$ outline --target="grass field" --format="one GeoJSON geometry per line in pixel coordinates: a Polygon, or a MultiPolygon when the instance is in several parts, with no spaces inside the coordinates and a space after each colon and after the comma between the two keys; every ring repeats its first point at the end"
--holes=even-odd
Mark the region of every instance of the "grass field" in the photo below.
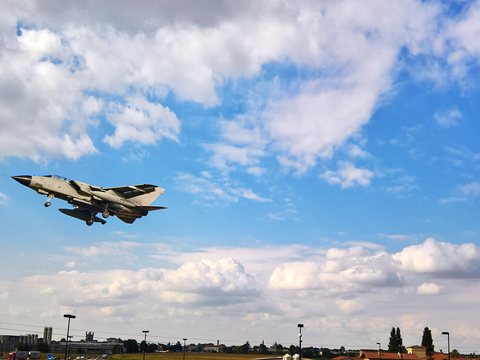
{"type": "MultiPolygon", "coordinates": [[[[193,353],[187,352],[185,355],[185,360],[248,360],[260,358],[275,357],[279,355],[246,354],[236,354],[214,353],[193,353]]],[[[147,353],[144,360],[183,360],[183,352],[177,353],[147,353]]],[[[137,353],[134,354],[109,355],[107,360],[143,360],[143,353],[137,353]]],[[[53,354],[63,360],[65,355],[63,354],[53,354]]],[[[48,354],[42,353],[41,359],[46,359],[48,354]]],[[[78,354],[68,354],[75,359],[78,354]]],[[[88,355],[93,358],[97,355],[88,355]]]]}

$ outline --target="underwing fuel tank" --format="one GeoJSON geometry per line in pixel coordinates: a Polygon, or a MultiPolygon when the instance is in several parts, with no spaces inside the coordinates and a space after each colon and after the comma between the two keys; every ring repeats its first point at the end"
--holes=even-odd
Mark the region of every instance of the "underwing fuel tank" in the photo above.
{"type": "MultiPolygon", "coordinates": [[[[69,209],[57,209],[64,214],[87,222],[92,219],[92,218],[91,214],[89,210],[69,209]]],[[[106,222],[106,221],[96,216],[93,217],[93,222],[99,222],[103,224],[107,223],[106,222]]]]}

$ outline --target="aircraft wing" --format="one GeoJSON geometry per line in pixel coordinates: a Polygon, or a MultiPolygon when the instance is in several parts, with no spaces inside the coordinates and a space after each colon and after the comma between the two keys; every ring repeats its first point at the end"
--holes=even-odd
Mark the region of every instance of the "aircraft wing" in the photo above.
{"type": "Polygon", "coordinates": [[[142,184],[140,185],[134,185],[115,187],[103,188],[103,190],[112,190],[119,193],[123,194],[127,199],[133,197],[153,192],[157,189],[161,190],[160,194],[163,193],[164,188],[163,190],[157,186],[149,184],[142,184]]]}
{"type": "Polygon", "coordinates": [[[103,188],[101,189],[104,191],[112,190],[139,206],[147,206],[151,204],[158,196],[164,192],[164,189],[154,185],[148,184],[142,184],[140,185],[134,185],[117,187],[103,188]]]}

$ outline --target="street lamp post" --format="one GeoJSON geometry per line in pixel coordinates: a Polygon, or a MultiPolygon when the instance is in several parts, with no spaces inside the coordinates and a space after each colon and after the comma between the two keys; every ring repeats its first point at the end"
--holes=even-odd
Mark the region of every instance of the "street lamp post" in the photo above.
{"type": "Polygon", "coordinates": [[[450,343],[449,336],[449,332],[442,332],[442,335],[447,335],[448,345],[448,360],[450,360],[450,343]]]}
{"type": "Polygon", "coordinates": [[[185,360],[186,345],[186,340],[188,339],[184,338],[183,341],[184,341],[183,356],[183,360],[185,360]]]}
{"type": "Polygon", "coordinates": [[[379,358],[381,355],[381,343],[379,342],[375,343],[379,346],[379,351],[378,349],[379,358]]]}
{"type": "Polygon", "coordinates": [[[147,330],[143,330],[145,331],[141,331],[145,334],[145,340],[144,349],[143,356],[143,360],[145,360],[146,344],[147,346],[146,339],[147,333],[149,333],[149,331],[147,330]]]}
{"type": "Polygon", "coordinates": [[[65,356],[65,360],[67,360],[68,354],[69,337],[69,333],[70,321],[71,319],[75,319],[77,317],[74,315],[68,314],[64,314],[64,318],[68,318],[67,334],[66,341],[65,356]]]}
{"type": "Polygon", "coordinates": [[[302,336],[301,329],[305,326],[302,324],[298,324],[299,330],[300,331],[299,336],[299,360],[303,359],[302,358],[302,345],[301,347],[302,341],[302,336]]]}

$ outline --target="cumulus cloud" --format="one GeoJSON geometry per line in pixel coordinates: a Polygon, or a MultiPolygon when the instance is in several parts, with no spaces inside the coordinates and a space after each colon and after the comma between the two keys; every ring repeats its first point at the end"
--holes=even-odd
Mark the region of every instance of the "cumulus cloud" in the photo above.
{"type": "Polygon", "coordinates": [[[408,271],[416,273],[428,273],[439,276],[456,277],[480,277],[480,249],[474,244],[469,243],[458,245],[436,241],[432,238],[428,238],[425,242],[419,245],[413,245],[405,248],[400,252],[393,255],[393,259],[399,261],[398,268],[404,271],[408,271]]]}
{"type": "Polygon", "coordinates": [[[216,304],[216,305],[241,302],[253,296],[258,296],[258,291],[253,277],[245,272],[243,265],[239,262],[230,258],[218,261],[204,260],[198,263],[187,263],[181,266],[178,270],[170,271],[165,271],[165,299],[169,302],[188,302],[216,304]],[[195,294],[195,296],[185,296],[185,294],[195,294]]]}
{"type": "MultiPolygon", "coordinates": [[[[135,267],[149,259],[157,262],[156,266],[131,270],[125,269],[70,271],[24,277],[14,282],[0,281],[0,302],[8,319],[18,319],[26,315],[25,310],[42,313],[45,319],[58,318],[58,310],[75,312],[80,320],[89,323],[100,316],[104,325],[111,328],[118,324],[141,325],[148,319],[154,324],[161,320],[172,323],[173,333],[181,333],[186,321],[195,333],[197,323],[213,332],[227,330],[215,324],[232,321],[249,329],[256,323],[263,333],[277,324],[311,315],[312,322],[324,329],[337,329],[337,334],[364,332],[367,323],[373,329],[384,323],[381,333],[388,333],[387,321],[408,324],[411,316],[422,322],[422,315],[429,305],[418,301],[417,295],[433,295],[441,293],[446,286],[449,290],[437,302],[448,301],[451,291],[455,298],[470,299],[462,303],[468,313],[477,307],[478,281],[467,276],[454,282],[445,282],[446,278],[458,275],[458,268],[450,264],[448,268],[434,267],[437,279],[433,282],[431,269],[418,265],[412,270],[401,254],[443,264],[447,258],[473,268],[476,260],[471,244],[455,245],[428,239],[422,244],[407,247],[400,253],[390,254],[382,250],[369,251],[357,245],[350,248],[328,249],[299,245],[251,247],[214,247],[197,249],[189,247],[187,251],[167,249],[164,244],[147,244],[141,249],[135,243],[122,245],[124,249],[130,249],[135,257],[145,257],[131,266],[135,267]],[[34,303],[27,297],[21,297],[15,290],[19,287],[28,288],[30,293],[36,294],[34,303]],[[409,313],[407,317],[391,315],[391,301],[395,301],[399,313],[409,313]],[[441,250],[441,254],[434,254],[425,250],[429,245],[441,250]],[[218,321],[214,323],[207,322],[213,315],[218,321]],[[412,309],[417,309],[418,313],[412,314],[412,309]]],[[[106,260],[107,256],[117,264],[124,266],[122,252],[111,252],[106,256],[99,249],[108,248],[103,244],[95,244],[95,248],[87,247],[75,249],[75,259],[87,259],[91,266],[94,256],[106,260]]],[[[419,333],[427,325],[421,323],[419,333]]]]}
{"type": "Polygon", "coordinates": [[[364,312],[366,308],[362,303],[356,300],[338,300],[336,303],[339,308],[344,314],[349,315],[359,314],[364,312]]]}
{"type": "Polygon", "coordinates": [[[434,283],[424,283],[417,288],[417,293],[420,294],[436,294],[440,293],[441,288],[437,285],[434,283]]]}
{"type": "Polygon", "coordinates": [[[120,148],[125,141],[137,142],[143,144],[155,144],[159,139],[166,138],[177,140],[177,136],[180,130],[180,122],[174,113],[160,104],[155,104],[148,101],[142,97],[126,97],[127,105],[113,104],[110,105],[110,110],[107,117],[109,122],[115,126],[115,134],[105,136],[104,141],[114,148],[120,148]]]}
{"type": "Polygon", "coordinates": [[[339,164],[340,169],[334,172],[329,170],[325,171],[320,177],[326,181],[331,184],[340,184],[342,188],[352,187],[356,185],[360,185],[365,187],[370,185],[371,179],[375,176],[373,172],[369,170],[356,168],[352,163],[346,162],[339,164]]]}
{"type": "MultiPolygon", "coordinates": [[[[321,158],[328,158],[367,123],[383,95],[390,93],[400,52],[406,48],[411,54],[430,53],[432,40],[437,35],[439,6],[411,0],[397,8],[379,2],[362,5],[351,2],[310,3],[285,7],[281,2],[247,2],[241,6],[222,1],[213,8],[209,3],[199,6],[193,2],[183,9],[167,3],[150,4],[134,7],[127,3],[86,4],[83,8],[71,4],[60,10],[57,6],[39,6],[34,0],[28,7],[9,2],[1,25],[6,35],[0,46],[0,89],[10,89],[1,96],[0,112],[4,121],[0,135],[0,156],[21,156],[36,159],[59,156],[75,159],[97,152],[92,138],[101,138],[112,147],[119,148],[127,141],[144,145],[153,144],[164,138],[176,140],[180,131],[180,121],[172,111],[161,103],[171,91],[179,101],[193,101],[209,108],[220,104],[220,94],[228,80],[242,78],[256,79],[265,65],[276,64],[305,68],[317,75],[295,80],[286,86],[276,80],[251,95],[245,115],[234,116],[232,121],[220,121],[222,141],[208,145],[207,149],[214,153],[210,164],[227,170],[236,165],[247,167],[249,173],[259,177],[263,172],[260,162],[263,157],[275,155],[282,167],[303,173],[321,158]],[[105,128],[97,125],[104,118],[115,127],[114,133],[93,137],[91,133],[105,128]],[[25,23],[42,24],[43,28],[32,27],[21,29],[22,36],[17,36],[17,19],[25,23]],[[28,139],[19,146],[19,139],[28,139]]],[[[476,47],[467,42],[466,30],[457,26],[449,28],[447,37],[468,52],[475,53],[476,47]]],[[[366,186],[373,174],[363,171],[353,182],[366,186]]],[[[354,144],[349,151],[352,157],[365,157],[367,153],[354,144]]],[[[472,7],[464,23],[472,22],[476,7],[472,7]]]]}
{"type": "Polygon", "coordinates": [[[273,289],[289,289],[294,290],[305,289],[309,290],[322,289],[332,294],[341,293],[350,293],[373,287],[403,287],[403,281],[393,269],[390,258],[382,253],[373,256],[368,252],[359,247],[349,249],[331,249],[327,251],[326,260],[317,263],[309,262],[292,262],[276,268],[270,277],[269,286],[273,289]]]}

